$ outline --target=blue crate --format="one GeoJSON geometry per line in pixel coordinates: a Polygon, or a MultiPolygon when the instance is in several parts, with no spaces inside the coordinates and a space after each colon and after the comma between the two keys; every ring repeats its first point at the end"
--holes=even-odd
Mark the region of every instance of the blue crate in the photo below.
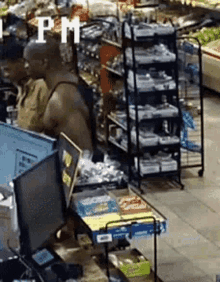
{"type": "Polygon", "coordinates": [[[31,167],[35,163],[40,161],[48,155],[55,149],[56,143],[56,139],[51,138],[37,133],[25,130],[0,122],[0,184],[8,184],[17,175],[25,171],[31,167]]]}

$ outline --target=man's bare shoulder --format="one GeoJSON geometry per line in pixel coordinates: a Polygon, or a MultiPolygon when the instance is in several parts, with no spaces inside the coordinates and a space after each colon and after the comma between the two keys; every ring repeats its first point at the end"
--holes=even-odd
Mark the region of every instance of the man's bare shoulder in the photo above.
{"type": "Polygon", "coordinates": [[[78,85],[74,83],[64,83],[66,82],[59,84],[55,90],[53,95],[55,100],[56,99],[59,97],[59,99],[63,100],[64,103],[66,100],[70,102],[71,101],[76,103],[80,103],[81,101],[81,96],[78,90],[78,85]]]}
{"type": "Polygon", "coordinates": [[[63,93],[63,94],[77,91],[78,86],[77,85],[77,84],[69,82],[62,82],[56,87],[55,91],[58,93],[63,93]]]}
{"type": "Polygon", "coordinates": [[[37,79],[33,81],[33,85],[36,86],[43,88],[47,88],[47,86],[44,80],[42,79],[37,79]]]}

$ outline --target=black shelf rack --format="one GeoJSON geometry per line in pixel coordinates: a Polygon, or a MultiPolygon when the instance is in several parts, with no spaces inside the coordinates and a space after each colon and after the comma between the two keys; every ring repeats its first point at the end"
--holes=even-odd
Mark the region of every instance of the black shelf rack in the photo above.
{"type": "Polygon", "coordinates": [[[204,160],[204,126],[203,105],[202,60],[201,45],[198,39],[190,36],[182,36],[177,38],[179,63],[179,97],[182,101],[181,111],[185,114],[189,114],[183,120],[181,138],[181,168],[185,169],[190,168],[199,168],[198,175],[202,177],[205,169],[204,160]]]}
{"type": "MultiPolygon", "coordinates": [[[[129,171],[130,181],[132,181],[132,176],[134,169],[134,158],[136,158],[136,169],[138,177],[137,185],[142,193],[141,182],[143,178],[147,179],[153,177],[165,177],[169,176],[180,185],[181,189],[185,188],[181,182],[181,161],[180,142],[181,114],[179,103],[178,90],[178,56],[176,42],[177,35],[175,30],[172,34],[162,35],[155,34],[155,36],[143,37],[139,37],[139,39],[134,39],[134,32],[132,24],[130,24],[129,20],[123,21],[122,30],[122,44],[124,60],[124,81],[126,100],[127,122],[127,139],[128,141],[127,152],[130,157],[129,160],[129,171]],[[162,95],[165,95],[166,100],[169,104],[174,105],[178,111],[177,117],[168,117],[164,116],[144,120],[149,124],[153,125],[158,124],[154,127],[162,127],[161,123],[166,120],[168,125],[169,131],[175,131],[174,135],[179,138],[179,142],[175,144],[148,146],[141,148],[140,139],[140,129],[142,120],[140,120],[138,113],[138,106],[147,102],[152,106],[158,105],[162,100],[162,95]],[[136,75],[139,69],[144,69],[149,72],[152,67],[157,71],[162,70],[166,72],[171,72],[172,79],[175,81],[175,87],[172,89],[165,89],[159,90],[154,89],[149,91],[141,91],[137,86],[138,81],[136,75]],[[171,153],[172,157],[177,163],[177,169],[164,171],[160,168],[159,172],[146,174],[141,172],[140,158],[144,156],[145,153],[154,154],[160,150],[171,153]],[[144,46],[146,49],[157,43],[162,43],[167,45],[169,50],[171,49],[174,54],[176,59],[169,62],[141,63],[137,63],[135,55],[135,48],[139,46],[144,46]],[[128,71],[133,70],[133,84],[132,89],[128,82],[128,71]],[[129,108],[131,103],[134,105],[135,113],[135,120],[132,121],[129,108]],[[126,51],[128,47],[131,48],[132,54],[132,59],[128,65],[127,61],[127,55],[126,51]],[[136,135],[135,144],[131,137],[131,126],[135,126],[136,135]],[[130,30],[130,38],[125,34],[128,26],[130,30]],[[134,153],[133,147],[135,147],[135,151],[134,153]]],[[[154,133],[159,133],[160,129],[154,133]]]]}

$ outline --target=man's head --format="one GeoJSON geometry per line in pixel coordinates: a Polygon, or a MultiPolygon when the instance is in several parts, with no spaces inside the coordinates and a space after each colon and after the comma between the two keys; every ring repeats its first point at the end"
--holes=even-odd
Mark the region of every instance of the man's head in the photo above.
{"type": "Polygon", "coordinates": [[[25,61],[25,68],[28,74],[29,75],[34,79],[41,78],[45,78],[46,72],[54,69],[58,70],[62,62],[60,55],[60,52],[59,45],[56,41],[51,38],[46,38],[46,42],[44,43],[39,43],[35,41],[37,40],[34,36],[29,42],[26,47],[25,47],[23,56],[25,61]]]}
{"type": "Polygon", "coordinates": [[[17,39],[11,38],[7,41],[7,42],[2,53],[2,59],[0,63],[1,65],[1,69],[3,77],[7,80],[8,80],[14,84],[19,85],[22,80],[27,77],[27,73],[24,67],[23,56],[24,44],[21,42],[15,40],[17,39]]]}

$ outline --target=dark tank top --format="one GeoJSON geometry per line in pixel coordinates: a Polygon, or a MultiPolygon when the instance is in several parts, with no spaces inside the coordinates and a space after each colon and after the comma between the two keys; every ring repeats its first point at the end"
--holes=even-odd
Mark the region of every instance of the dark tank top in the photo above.
{"type": "Polygon", "coordinates": [[[48,101],[49,103],[49,101],[53,95],[53,94],[58,86],[62,84],[67,84],[72,85],[77,89],[86,105],[89,111],[89,120],[85,122],[87,122],[89,129],[91,129],[92,137],[92,144],[94,149],[96,146],[96,124],[94,115],[93,110],[93,91],[81,83],[77,84],[73,82],[66,81],[62,81],[58,83],[57,83],[50,93],[48,101]]]}

